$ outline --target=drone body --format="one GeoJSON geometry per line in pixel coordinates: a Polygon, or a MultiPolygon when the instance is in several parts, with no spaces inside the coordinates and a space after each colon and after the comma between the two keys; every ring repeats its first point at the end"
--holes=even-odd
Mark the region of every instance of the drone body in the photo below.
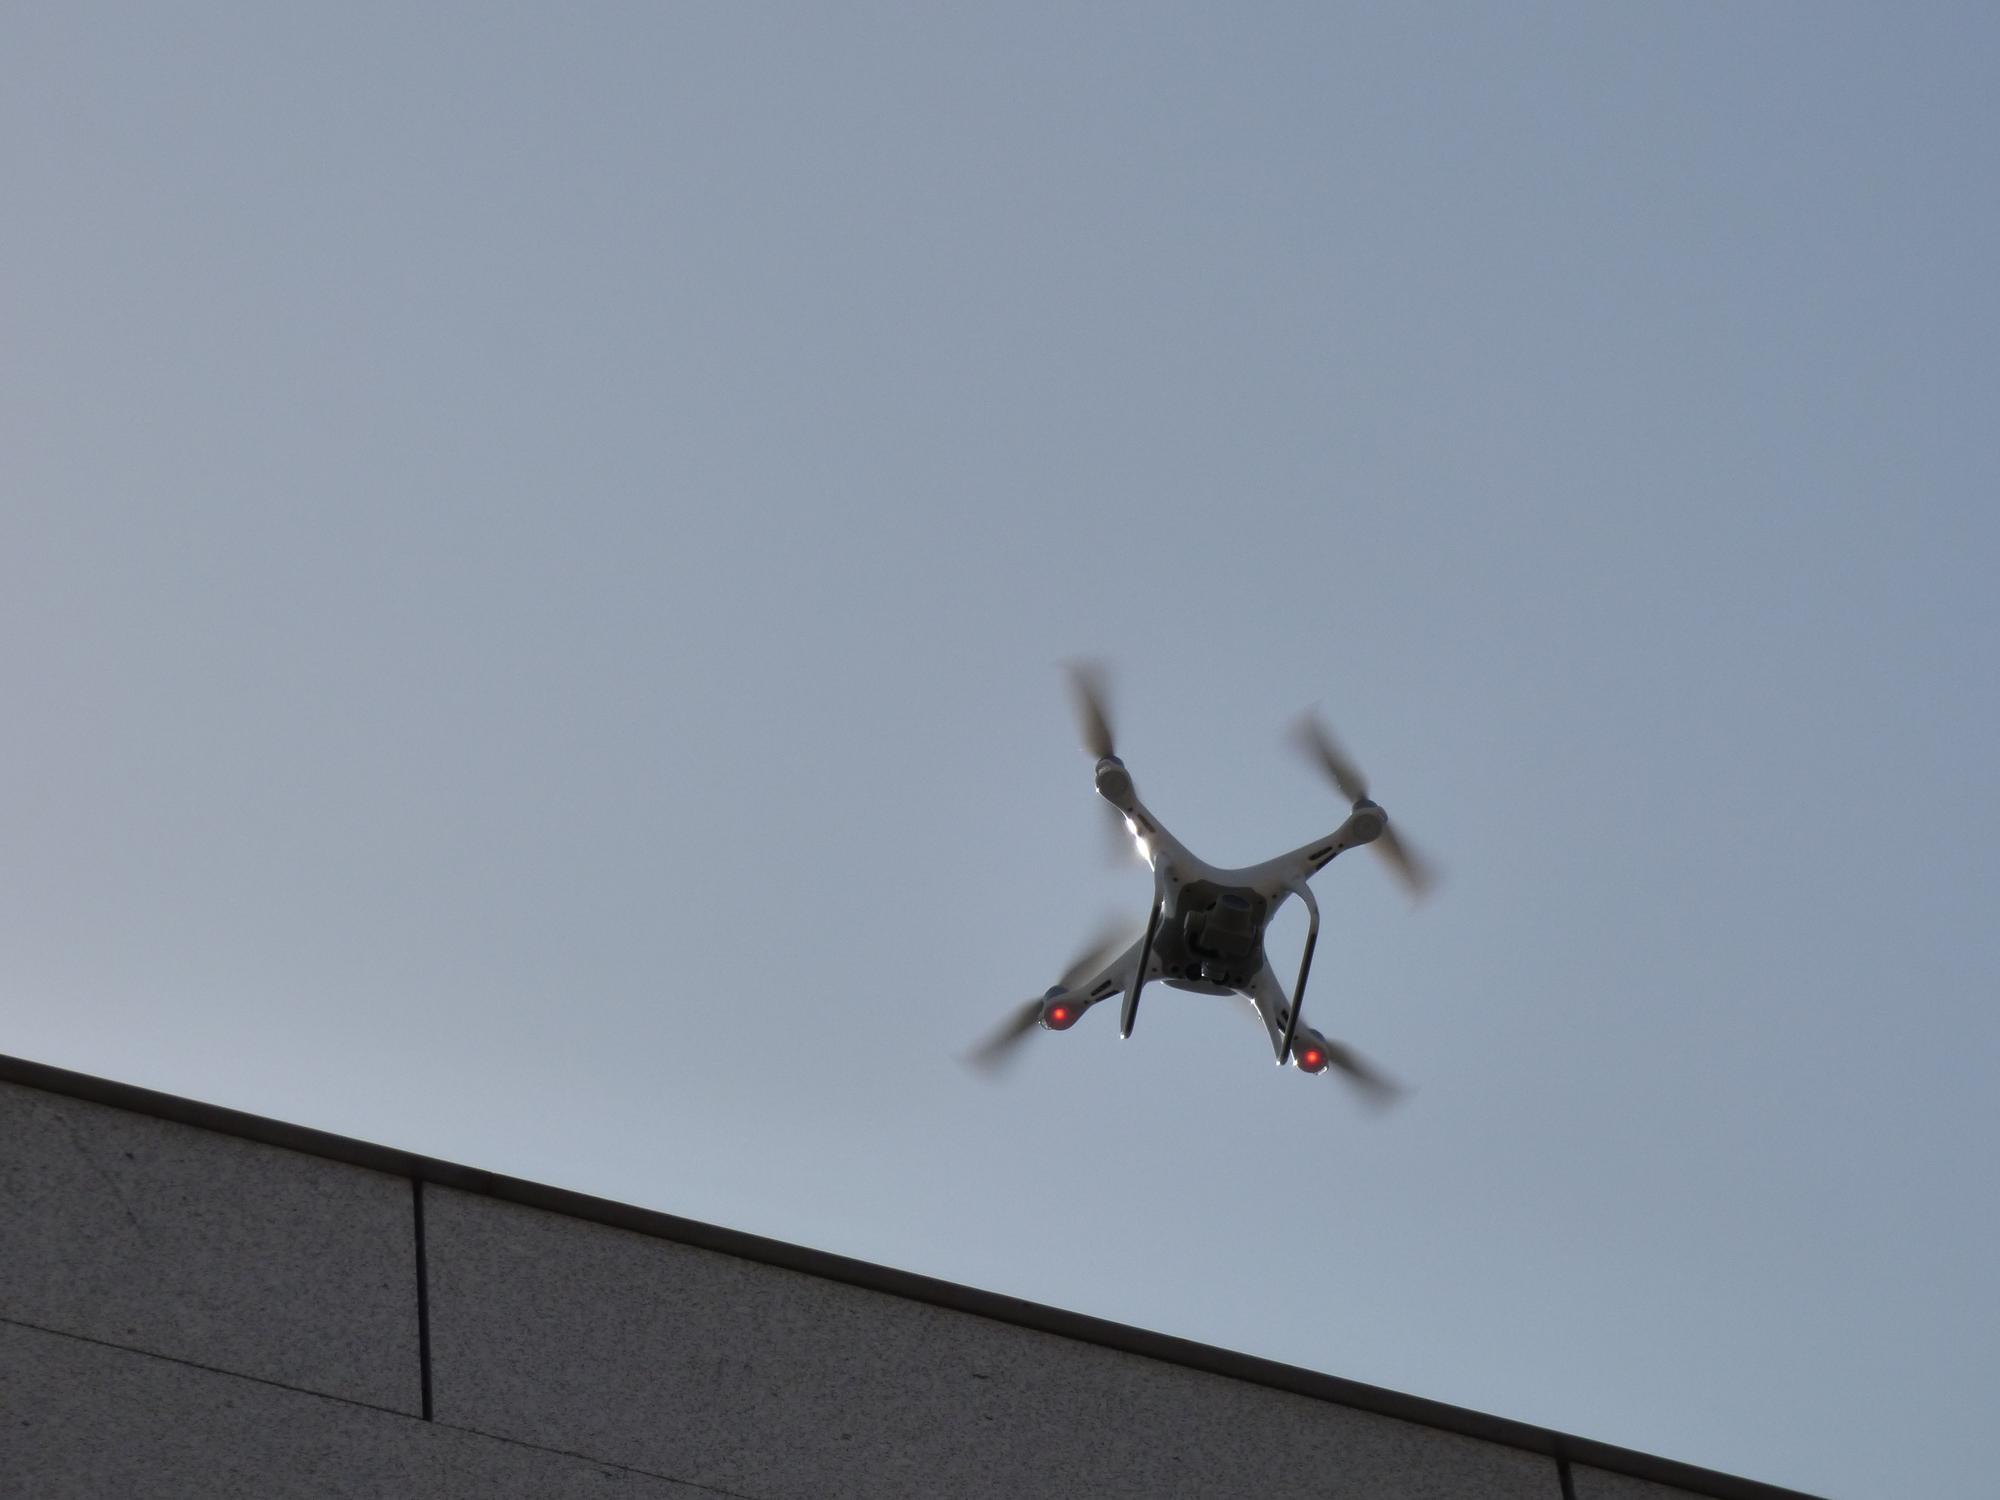
{"type": "Polygon", "coordinates": [[[1378,1099],[1393,1093],[1395,1086],[1349,1049],[1301,1022],[1300,1011],[1319,927],[1319,911],[1308,881],[1341,852],[1375,842],[1415,894],[1428,887],[1429,871],[1389,828],[1386,812],[1369,798],[1360,775],[1317,722],[1307,719],[1299,730],[1303,746],[1352,800],[1350,815],[1332,833],[1259,864],[1232,869],[1213,866],[1192,853],[1141,801],[1125,764],[1114,752],[1101,689],[1092,677],[1079,670],[1074,680],[1087,746],[1096,753],[1095,790],[1123,820],[1154,872],[1154,896],[1144,933],[1131,944],[1098,943],[1084,953],[1043,997],[1020,1007],[974,1056],[979,1063],[996,1064],[1034,1027],[1065,1032],[1098,1003],[1122,995],[1120,1036],[1131,1035],[1144,987],[1157,979],[1171,988],[1211,996],[1244,996],[1255,1009],[1267,1031],[1276,1061],[1316,1075],[1332,1066],[1378,1099]],[[1289,997],[1268,959],[1264,939],[1271,919],[1295,895],[1307,907],[1309,928],[1296,982],[1289,997]]]}

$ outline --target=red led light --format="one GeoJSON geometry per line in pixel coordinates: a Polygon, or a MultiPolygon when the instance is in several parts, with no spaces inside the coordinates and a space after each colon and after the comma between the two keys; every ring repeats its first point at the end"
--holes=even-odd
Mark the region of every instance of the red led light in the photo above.
{"type": "Polygon", "coordinates": [[[1070,1018],[1070,1014],[1067,1008],[1062,1006],[1055,1006],[1050,1012],[1050,1019],[1058,1025],[1066,1024],[1070,1018]]]}

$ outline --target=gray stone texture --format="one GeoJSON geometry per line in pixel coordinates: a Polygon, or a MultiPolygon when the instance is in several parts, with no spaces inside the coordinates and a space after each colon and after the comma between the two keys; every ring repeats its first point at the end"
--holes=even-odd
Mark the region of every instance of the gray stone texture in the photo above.
{"type": "Polygon", "coordinates": [[[11,1084],[0,1084],[0,1317],[374,1405],[412,1412],[420,1410],[412,1192],[405,1179],[11,1084]]]}
{"type": "Polygon", "coordinates": [[[1661,1483],[1609,1472],[1583,1465],[1573,1465],[1571,1475],[1573,1489],[1576,1500],[1699,1500],[1699,1493],[1661,1483]]]}
{"type": "Polygon", "coordinates": [[[0,1322],[0,1500],[713,1500],[713,1492],[421,1421],[415,1418],[179,1364],[169,1360],[0,1322]]]}
{"type": "Polygon", "coordinates": [[[1227,1496],[1338,1496],[1346,1500],[1557,1500],[1561,1488],[1550,1458],[815,1277],[469,1194],[430,1188],[426,1200],[435,1408],[439,1420],[766,1500],[834,1497],[1227,1496]]]}

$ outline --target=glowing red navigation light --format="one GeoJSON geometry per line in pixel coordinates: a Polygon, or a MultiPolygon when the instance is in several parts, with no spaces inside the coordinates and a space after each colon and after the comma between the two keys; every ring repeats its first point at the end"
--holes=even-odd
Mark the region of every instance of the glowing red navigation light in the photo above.
{"type": "Polygon", "coordinates": [[[1050,1014],[1051,1021],[1058,1025],[1065,1025],[1070,1020],[1070,1013],[1065,1006],[1056,1006],[1051,1009],[1050,1014]]]}
{"type": "Polygon", "coordinates": [[[1320,1071],[1325,1065],[1325,1056],[1318,1048],[1309,1047],[1300,1054],[1299,1061],[1303,1070],[1313,1073],[1320,1071]]]}

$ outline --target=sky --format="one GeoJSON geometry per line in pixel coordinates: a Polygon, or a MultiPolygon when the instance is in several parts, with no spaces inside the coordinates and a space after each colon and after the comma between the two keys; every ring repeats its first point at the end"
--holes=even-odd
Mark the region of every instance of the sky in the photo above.
{"type": "MultiPolygon", "coordinates": [[[[1997,708],[2000,122],[1990,6],[92,5],[11,8],[0,78],[0,1051],[951,1279],[1845,1500],[1986,1495],[2000,1378],[1997,708]],[[1367,850],[1328,867],[1307,1017],[1410,1085],[1387,1114],[1272,1062],[1261,1030],[1223,1000],[1153,991],[1129,1042],[1103,1006],[991,1084],[957,1060],[1011,1006],[1042,991],[1105,913],[1144,914],[1146,870],[1109,867],[1060,664],[1108,663],[1123,754],[1151,808],[1205,859],[1250,864],[1336,826],[1346,809],[1285,744],[1286,725],[1317,703],[1444,882],[1415,910],[1367,850]]],[[[1288,977],[1305,927],[1294,904],[1271,937],[1288,977]]]]}

